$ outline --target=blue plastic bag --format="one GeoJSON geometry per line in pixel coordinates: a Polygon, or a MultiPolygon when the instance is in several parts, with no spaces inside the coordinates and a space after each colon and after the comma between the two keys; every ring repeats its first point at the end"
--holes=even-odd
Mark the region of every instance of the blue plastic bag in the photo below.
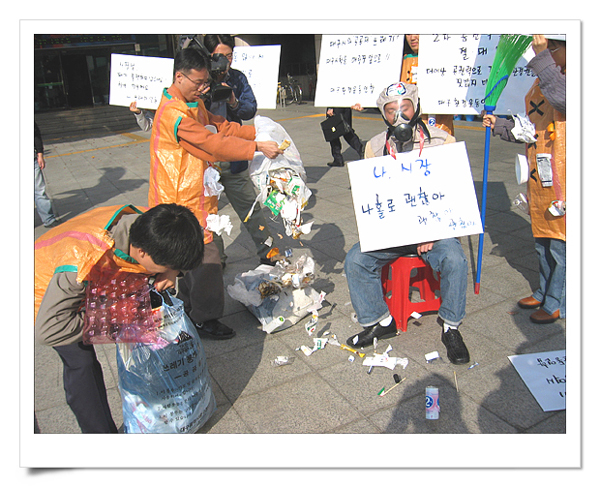
{"type": "Polygon", "coordinates": [[[124,429],[126,433],[194,433],[203,426],[216,410],[216,404],[210,381],[204,349],[193,324],[185,312],[182,301],[165,293],[160,295],[152,290],[153,297],[161,296],[163,305],[154,310],[160,323],[157,331],[159,340],[154,344],[134,343],[117,343],[117,363],[120,389],[123,408],[124,429]]]}

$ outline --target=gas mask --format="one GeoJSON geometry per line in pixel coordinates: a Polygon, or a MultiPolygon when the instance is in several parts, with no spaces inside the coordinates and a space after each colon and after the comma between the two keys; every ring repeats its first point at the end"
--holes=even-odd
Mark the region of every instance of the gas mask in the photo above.
{"type": "Polygon", "coordinates": [[[416,126],[419,125],[423,128],[428,138],[430,138],[430,134],[426,126],[420,117],[420,100],[414,114],[410,121],[405,122],[400,109],[395,113],[394,124],[390,124],[385,117],[383,117],[385,122],[388,127],[388,139],[391,135],[399,142],[403,144],[411,140],[413,135],[413,131],[416,126]],[[396,125],[398,119],[401,119],[401,123],[396,125]]]}

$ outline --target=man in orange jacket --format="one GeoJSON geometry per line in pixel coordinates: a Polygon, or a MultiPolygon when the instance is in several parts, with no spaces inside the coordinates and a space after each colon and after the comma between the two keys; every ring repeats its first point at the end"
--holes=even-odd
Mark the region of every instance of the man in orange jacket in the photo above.
{"type": "Polygon", "coordinates": [[[157,206],[145,212],[133,206],[97,208],[71,219],[43,234],[35,243],[35,335],[37,343],[53,347],[63,362],[63,380],[66,397],[83,433],[116,433],[117,429],[110,412],[101,366],[96,356],[93,345],[83,344],[86,284],[99,269],[155,275],[154,287],[159,291],[173,286],[180,271],[192,269],[202,261],[203,247],[202,229],[192,212],[181,206],[172,204],[157,206]]]}
{"type": "Polygon", "coordinates": [[[181,204],[192,210],[205,230],[205,255],[202,265],[188,273],[179,281],[179,296],[184,303],[186,311],[201,336],[213,339],[228,339],[235,336],[235,331],[220,322],[224,307],[224,288],[220,256],[211,232],[206,230],[208,215],[217,213],[218,201],[217,196],[206,196],[204,188],[205,171],[217,161],[226,162],[253,159],[255,151],[261,152],[269,158],[275,158],[282,152],[274,141],[255,142],[255,127],[228,121],[223,117],[212,114],[206,109],[202,98],[209,88],[210,77],[208,69],[208,59],[196,49],[187,48],[179,51],[174,58],[174,78],[171,86],[164,90],[162,98],[154,117],[150,146],[151,160],[149,184],[149,207],[166,202],[181,204]]]}

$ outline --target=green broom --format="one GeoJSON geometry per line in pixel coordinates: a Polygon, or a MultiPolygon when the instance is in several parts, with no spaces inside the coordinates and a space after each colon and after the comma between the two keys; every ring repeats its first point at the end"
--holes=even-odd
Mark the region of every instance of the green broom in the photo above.
{"type": "MultiPolygon", "coordinates": [[[[515,67],[518,61],[528,48],[532,41],[532,36],[520,35],[511,35],[505,34],[500,37],[491,69],[490,75],[486,85],[486,93],[483,100],[485,112],[491,115],[496,108],[496,103],[507,83],[510,75],[515,67]]],[[[483,183],[481,211],[482,228],[485,233],[485,218],[487,194],[487,183],[491,134],[491,127],[486,127],[483,183]]],[[[479,236],[478,258],[475,288],[475,294],[479,294],[481,274],[481,270],[484,233],[479,236]]]]}

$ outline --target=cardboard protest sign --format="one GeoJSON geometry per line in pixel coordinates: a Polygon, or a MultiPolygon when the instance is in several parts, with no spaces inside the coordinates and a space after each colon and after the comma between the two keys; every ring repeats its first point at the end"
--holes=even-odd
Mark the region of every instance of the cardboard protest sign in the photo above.
{"type": "Polygon", "coordinates": [[[391,155],[363,160],[347,162],[361,247],[364,252],[467,235],[482,233],[482,225],[465,143],[460,142],[423,149],[421,156],[418,149],[410,152],[397,154],[395,159],[391,155]]]}
{"type": "Polygon", "coordinates": [[[551,411],[564,410],[566,407],[566,350],[552,351],[509,356],[509,359],[540,406],[545,411],[551,411]]]}
{"type": "Polygon", "coordinates": [[[246,76],[251,86],[257,101],[258,109],[276,109],[277,88],[281,49],[281,45],[267,45],[265,46],[236,46],[233,51],[233,58],[231,67],[243,72],[246,76]]]}
{"type": "Polygon", "coordinates": [[[320,54],[318,77],[315,94],[315,107],[349,107],[359,102],[364,107],[375,107],[377,97],[383,88],[399,80],[402,63],[404,35],[323,35],[320,54]]]}
{"type": "Polygon", "coordinates": [[[128,106],[135,100],[139,109],[154,109],[158,108],[164,88],[168,88],[172,84],[173,76],[173,66],[174,60],[170,58],[164,58],[116,54],[111,54],[109,105],[128,106]]]}
{"type": "MultiPolygon", "coordinates": [[[[418,79],[419,94],[423,113],[446,114],[480,114],[483,109],[487,81],[489,77],[500,35],[435,35],[420,35],[419,44],[418,79]]],[[[524,97],[536,78],[534,72],[525,66],[533,58],[534,54],[531,46],[517,63],[504,90],[498,100],[494,114],[501,115],[524,113],[524,97]]]]}

